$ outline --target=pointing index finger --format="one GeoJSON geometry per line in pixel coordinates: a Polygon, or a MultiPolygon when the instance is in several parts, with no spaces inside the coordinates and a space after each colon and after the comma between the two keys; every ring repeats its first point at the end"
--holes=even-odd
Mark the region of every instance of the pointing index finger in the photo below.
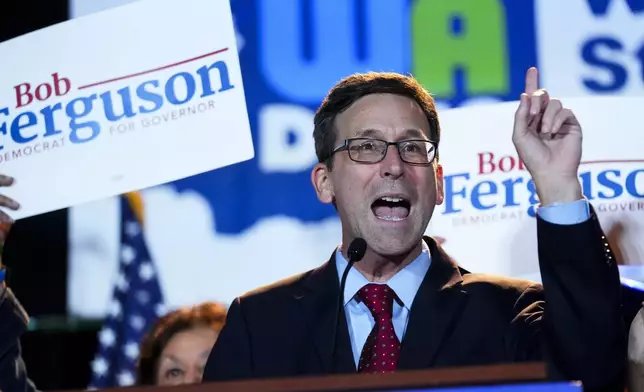
{"type": "Polygon", "coordinates": [[[531,96],[534,92],[538,90],[538,71],[536,67],[530,67],[526,74],[525,89],[525,93],[531,96]]]}

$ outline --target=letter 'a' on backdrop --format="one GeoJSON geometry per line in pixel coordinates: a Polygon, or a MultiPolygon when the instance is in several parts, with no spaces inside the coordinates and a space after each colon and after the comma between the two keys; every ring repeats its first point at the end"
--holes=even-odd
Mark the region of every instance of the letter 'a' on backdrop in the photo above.
{"type": "Polygon", "coordinates": [[[193,0],[142,0],[65,22],[0,44],[0,173],[16,177],[16,184],[2,192],[21,203],[21,209],[11,215],[18,219],[169,182],[251,159],[254,152],[229,1],[193,0]]]}
{"type": "MultiPolygon", "coordinates": [[[[540,280],[537,253],[537,235],[534,215],[539,202],[530,175],[518,158],[511,140],[514,116],[518,102],[452,109],[439,113],[442,131],[440,150],[440,161],[444,169],[445,202],[434,213],[427,233],[446,239],[443,246],[464,268],[479,272],[495,273],[540,280]]],[[[583,149],[579,175],[585,197],[592,203],[604,229],[625,265],[644,265],[644,129],[640,117],[644,102],[644,97],[597,96],[581,98],[560,98],[565,106],[571,108],[581,123],[583,134],[583,149]]],[[[633,279],[641,280],[643,276],[632,276],[633,279]]]]}

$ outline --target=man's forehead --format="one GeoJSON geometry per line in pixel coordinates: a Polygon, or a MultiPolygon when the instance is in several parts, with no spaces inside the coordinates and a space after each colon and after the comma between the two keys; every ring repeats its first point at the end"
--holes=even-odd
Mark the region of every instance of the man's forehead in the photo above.
{"type": "Polygon", "coordinates": [[[424,112],[415,100],[409,97],[391,94],[373,94],[362,97],[336,118],[336,127],[342,137],[369,137],[386,135],[390,137],[410,136],[415,137],[429,134],[429,123],[424,112]]]}
{"type": "Polygon", "coordinates": [[[429,134],[428,130],[424,130],[420,128],[406,128],[402,129],[386,128],[356,128],[350,131],[349,137],[360,138],[358,137],[381,138],[385,138],[385,139],[394,137],[396,139],[424,138],[429,134]]]}

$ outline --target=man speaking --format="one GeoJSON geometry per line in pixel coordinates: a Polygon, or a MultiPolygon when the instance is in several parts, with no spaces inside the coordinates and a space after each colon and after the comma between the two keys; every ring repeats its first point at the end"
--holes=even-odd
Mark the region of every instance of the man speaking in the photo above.
{"type": "MultiPolygon", "coordinates": [[[[340,81],[330,92],[315,115],[313,136],[319,162],[312,170],[311,179],[320,202],[335,205],[342,224],[342,243],[321,267],[253,291],[235,299],[229,310],[227,322],[210,356],[204,375],[205,381],[361,372],[383,372],[399,370],[543,360],[548,363],[553,378],[580,380],[589,388],[623,387],[627,336],[620,312],[620,284],[617,265],[593,209],[584,198],[577,175],[582,149],[582,128],[572,112],[539,88],[536,68],[527,71],[525,91],[516,112],[512,138],[518,154],[534,180],[540,203],[536,220],[542,285],[522,280],[476,274],[461,269],[431,237],[423,237],[436,205],[443,203],[443,173],[439,161],[440,127],[433,99],[414,78],[391,73],[355,74],[340,81]]],[[[479,257],[489,257],[482,248],[479,257]]]]}

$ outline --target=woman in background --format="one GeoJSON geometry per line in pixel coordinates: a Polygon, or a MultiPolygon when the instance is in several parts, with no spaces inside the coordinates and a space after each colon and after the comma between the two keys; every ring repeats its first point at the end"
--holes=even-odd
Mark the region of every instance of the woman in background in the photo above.
{"type": "Polygon", "coordinates": [[[161,385],[159,386],[199,383],[210,352],[225,322],[226,314],[226,308],[220,303],[206,302],[196,306],[178,309],[158,319],[140,344],[140,354],[137,371],[137,384],[142,385],[161,385]]]}
{"type": "Polygon", "coordinates": [[[630,327],[628,342],[628,392],[644,392],[644,307],[637,314],[633,320],[630,327]]]}

